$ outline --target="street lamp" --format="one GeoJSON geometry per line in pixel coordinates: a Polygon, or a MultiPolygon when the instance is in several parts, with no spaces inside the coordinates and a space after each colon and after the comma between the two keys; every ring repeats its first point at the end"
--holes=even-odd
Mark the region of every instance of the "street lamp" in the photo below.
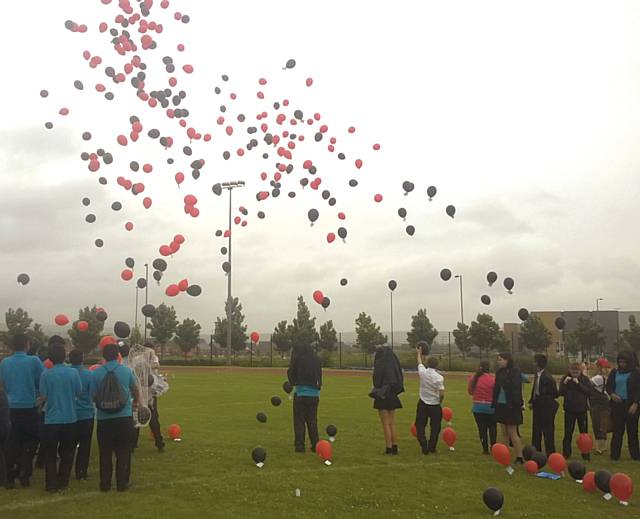
{"type": "Polygon", "coordinates": [[[228,360],[227,364],[231,366],[231,308],[232,304],[231,287],[231,244],[232,206],[232,189],[245,186],[245,182],[240,180],[238,181],[223,182],[221,185],[222,189],[227,189],[229,193],[228,233],[228,261],[229,267],[227,289],[227,306],[226,310],[227,324],[227,350],[228,360]]]}
{"type": "Polygon", "coordinates": [[[596,301],[596,312],[599,312],[599,302],[604,300],[604,298],[597,298],[596,301]]]}
{"type": "MultiPolygon", "coordinates": [[[[149,268],[148,263],[144,263],[145,271],[145,305],[149,304],[148,303],[148,278],[149,268]]],[[[144,323],[144,341],[146,344],[147,336],[147,317],[145,314],[144,323]]],[[[136,314],[136,322],[137,320],[137,312],[136,314]]],[[[137,311],[137,306],[136,308],[136,313],[137,311]]]]}
{"type": "Polygon", "coordinates": [[[463,299],[463,275],[461,274],[459,275],[455,275],[455,279],[459,279],[460,299],[460,304],[461,320],[462,324],[464,324],[464,320],[463,299]]]}

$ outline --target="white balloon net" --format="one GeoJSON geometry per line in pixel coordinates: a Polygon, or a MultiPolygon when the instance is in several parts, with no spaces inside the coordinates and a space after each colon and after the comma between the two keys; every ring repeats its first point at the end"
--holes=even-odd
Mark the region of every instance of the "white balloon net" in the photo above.
{"type": "Polygon", "coordinates": [[[133,413],[134,423],[134,427],[143,427],[148,425],[151,415],[149,404],[152,398],[151,390],[154,380],[153,370],[157,368],[154,367],[154,360],[157,362],[154,351],[149,348],[139,345],[132,345],[125,363],[132,369],[137,380],[140,391],[140,406],[137,413],[133,413]]]}

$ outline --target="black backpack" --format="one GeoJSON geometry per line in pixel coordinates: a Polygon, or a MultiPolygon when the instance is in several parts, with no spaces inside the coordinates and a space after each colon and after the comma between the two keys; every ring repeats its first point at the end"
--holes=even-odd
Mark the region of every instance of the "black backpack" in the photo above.
{"type": "Polygon", "coordinates": [[[97,409],[107,413],[116,413],[122,410],[126,405],[126,396],[114,372],[118,367],[112,370],[107,370],[107,373],[98,386],[94,398],[97,409]]]}

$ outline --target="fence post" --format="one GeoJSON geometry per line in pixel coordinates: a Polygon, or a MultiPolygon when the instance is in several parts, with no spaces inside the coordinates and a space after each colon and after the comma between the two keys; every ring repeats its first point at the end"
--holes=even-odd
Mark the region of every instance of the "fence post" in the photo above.
{"type": "Polygon", "coordinates": [[[213,365],[213,335],[210,335],[210,365],[213,365]]]}
{"type": "Polygon", "coordinates": [[[253,341],[251,341],[250,344],[250,367],[252,367],[253,349],[253,341]]]}
{"type": "Polygon", "coordinates": [[[449,372],[451,369],[451,333],[449,330],[448,335],[448,360],[449,366],[448,365],[449,372]]]}
{"type": "Polygon", "coordinates": [[[270,334],[270,367],[273,367],[273,349],[272,334],[270,334]]]}
{"type": "Polygon", "coordinates": [[[341,370],[342,366],[342,340],[341,331],[339,334],[339,367],[341,370]]]}

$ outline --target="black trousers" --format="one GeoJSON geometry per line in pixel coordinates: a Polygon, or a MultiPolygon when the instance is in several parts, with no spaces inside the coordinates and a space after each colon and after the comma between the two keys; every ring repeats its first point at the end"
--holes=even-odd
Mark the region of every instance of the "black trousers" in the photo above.
{"type": "Polygon", "coordinates": [[[488,452],[490,446],[494,445],[497,440],[497,426],[494,415],[486,413],[473,413],[478,430],[479,436],[484,452],[488,452]]]}
{"type": "Polygon", "coordinates": [[[7,428],[0,424],[0,486],[4,486],[7,481],[7,468],[5,456],[5,449],[9,434],[10,428],[10,423],[7,428]]]}
{"type": "Polygon", "coordinates": [[[611,401],[611,416],[613,432],[611,442],[610,453],[611,459],[616,460],[620,459],[623,438],[626,428],[628,446],[631,457],[635,460],[640,460],[640,448],[638,434],[638,424],[640,416],[638,412],[633,415],[628,415],[628,410],[630,406],[630,402],[621,402],[619,403],[611,401]]]}
{"type": "Polygon", "coordinates": [[[415,424],[416,424],[416,433],[418,441],[423,449],[423,451],[436,452],[436,447],[441,429],[442,417],[442,407],[439,405],[427,405],[420,399],[417,404],[415,424]],[[428,444],[425,433],[426,426],[430,420],[430,436],[428,444]]]}
{"type": "Polygon", "coordinates": [[[38,414],[36,408],[31,408],[27,409],[10,409],[11,429],[6,445],[5,456],[8,483],[13,483],[16,477],[24,481],[28,481],[32,475],[33,467],[33,459],[38,442],[38,414]]]}
{"type": "Polygon", "coordinates": [[[534,448],[542,453],[542,443],[544,438],[545,451],[548,456],[556,451],[555,444],[555,418],[559,406],[555,401],[552,403],[538,403],[534,401],[532,409],[533,418],[532,429],[532,444],[534,448]]]}
{"type": "Polygon", "coordinates": [[[77,479],[85,479],[87,478],[94,424],[94,418],[89,419],[79,420],[75,425],[75,441],[77,446],[75,464],[75,473],[77,479]]]}
{"type": "Polygon", "coordinates": [[[40,469],[44,468],[45,458],[44,452],[44,448],[42,448],[43,428],[45,424],[45,412],[41,411],[39,414],[38,433],[39,444],[36,446],[35,463],[35,467],[40,469]]]}
{"type": "MultiPolygon", "coordinates": [[[[152,401],[149,404],[151,415],[149,426],[154,439],[155,445],[158,449],[164,449],[165,443],[162,435],[157,406],[157,397],[153,397],[152,401]]],[[[135,450],[138,446],[140,430],[140,427],[135,427],[133,433],[132,450],[135,450]]]]}
{"type": "Polygon", "coordinates": [[[116,459],[115,473],[117,490],[126,490],[129,482],[131,467],[131,445],[133,430],[133,417],[124,417],[97,421],[97,436],[99,448],[100,482],[100,489],[104,491],[110,491],[113,473],[113,460],[114,454],[116,459]]]}
{"type": "Polygon", "coordinates": [[[63,489],[67,487],[69,483],[69,479],[72,467],[75,448],[76,434],[76,423],[70,424],[45,424],[43,427],[41,445],[44,451],[45,471],[45,486],[46,490],[51,491],[63,489]],[[58,454],[60,454],[60,460],[58,464],[58,454]]]}
{"type": "Polygon", "coordinates": [[[319,401],[319,397],[296,396],[293,402],[293,416],[295,441],[294,445],[297,450],[304,450],[305,446],[305,426],[307,430],[312,450],[315,450],[315,446],[319,440],[317,416],[319,401]]]}
{"type": "Polygon", "coordinates": [[[564,426],[563,449],[563,456],[568,459],[572,453],[572,443],[573,435],[576,423],[578,424],[579,433],[587,433],[588,429],[587,412],[581,413],[572,413],[565,410],[564,417],[564,426]]]}

